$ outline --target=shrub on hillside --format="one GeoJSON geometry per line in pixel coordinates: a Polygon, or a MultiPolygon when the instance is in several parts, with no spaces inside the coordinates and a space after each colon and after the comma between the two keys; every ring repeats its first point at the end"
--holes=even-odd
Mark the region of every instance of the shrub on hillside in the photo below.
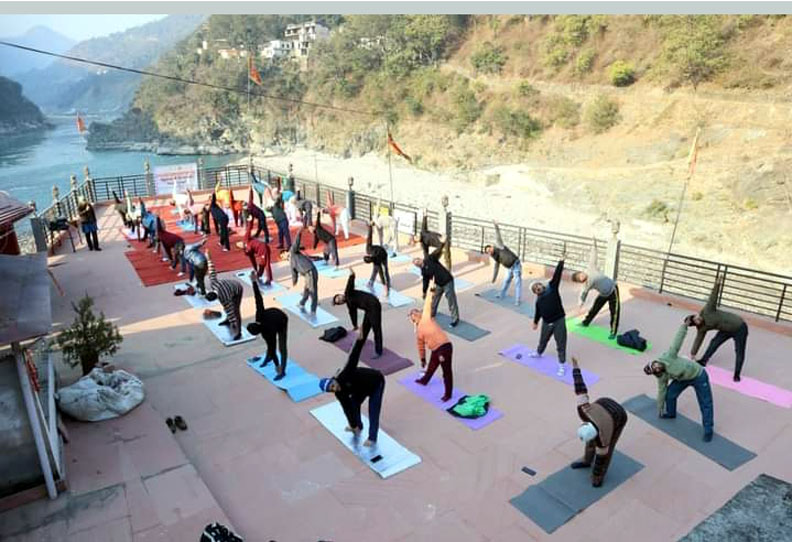
{"type": "Polygon", "coordinates": [[[463,131],[480,117],[483,107],[476,97],[475,92],[465,83],[459,85],[455,90],[453,94],[454,112],[453,125],[459,133],[463,131]]]}
{"type": "Polygon", "coordinates": [[[613,85],[619,87],[630,86],[635,80],[635,71],[632,64],[622,60],[618,60],[610,66],[609,75],[610,80],[613,85]]]}
{"type": "Polygon", "coordinates": [[[587,49],[580,52],[577,57],[575,61],[574,71],[576,75],[582,75],[591,71],[593,64],[595,55],[594,51],[590,49],[587,49]]]}
{"type": "Polygon", "coordinates": [[[553,96],[547,104],[550,122],[558,127],[569,129],[579,124],[580,120],[580,105],[573,100],[563,96],[553,96]]]}
{"type": "Polygon", "coordinates": [[[670,209],[666,203],[655,199],[647,206],[644,212],[648,216],[652,218],[663,218],[666,222],[668,219],[668,213],[670,209]]]}
{"type": "Polygon", "coordinates": [[[547,66],[553,68],[558,68],[564,65],[568,61],[569,55],[569,51],[563,37],[557,34],[550,34],[545,39],[543,45],[544,52],[543,63],[547,66]]]}
{"type": "Polygon", "coordinates": [[[535,97],[539,95],[539,91],[527,80],[523,80],[518,84],[516,89],[519,96],[527,98],[531,98],[535,97]]]}
{"type": "Polygon", "coordinates": [[[500,46],[495,45],[490,42],[485,42],[475,50],[470,59],[475,70],[479,73],[487,73],[496,74],[500,73],[507,60],[504,48],[500,46]]]}
{"type": "Polygon", "coordinates": [[[492,115],[495,126],[505,135],[518,137],[523,139],[527,139],[535,137],[539,135],[542,128],[540,123],[527,112],[519,110],[512,110],[504,105],[502,105],[495,108],[492,115]]]}
{"type": "Polygon", "coordinates": [[[424,110],[421,101],[411,96],[407,96],[404,100],[408,110],[411,114],[415,116],[419,116],[423,114],[424,110]]]}
{"type": "Polygon", "coordinates": [[[589,104],[584,113],[584,118],[588,126],[596,133],[603,133],[620,122],[619,108],[616,102],[603,95],[600,95],[589,104]]]}

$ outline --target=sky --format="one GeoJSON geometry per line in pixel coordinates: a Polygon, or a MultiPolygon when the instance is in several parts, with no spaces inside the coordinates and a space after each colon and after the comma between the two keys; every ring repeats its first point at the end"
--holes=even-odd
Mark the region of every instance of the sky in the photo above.
{"type": "Polygon", "coordinates": [[[76,41],[80,41],[121,31],[166,17],[166,15],[120,14],[49,15],[45,14],[18,15],[0,14],[0,36],[5,37],[19,36],[34,26],[46,26],[59,33],[76,41]]]}

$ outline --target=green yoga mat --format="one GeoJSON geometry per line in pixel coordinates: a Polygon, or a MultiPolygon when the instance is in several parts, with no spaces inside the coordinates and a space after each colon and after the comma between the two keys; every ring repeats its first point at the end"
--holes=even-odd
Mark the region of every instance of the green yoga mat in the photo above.
{"type": "Polygon", "coordinates": [[[603,327],[592,324],[587,327],[580,325],[582,318],[578,317],[567,317],[567,330],[597,342],[616,349],[624,351],[633,355],[639,355],[651,350],[652,344],[647,340],[647,349],[643,352],[619,345],[616,339],[610,340],[609,337],[610,331],[603,327]]]}

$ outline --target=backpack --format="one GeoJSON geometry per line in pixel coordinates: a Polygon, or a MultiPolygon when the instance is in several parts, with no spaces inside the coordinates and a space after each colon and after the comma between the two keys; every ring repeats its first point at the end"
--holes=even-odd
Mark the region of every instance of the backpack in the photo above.
{"type": "Polygon", "coordinates": [[[343,338],[347,335],[347,330],[341,326],[336,326],[338,327],[329,328],[324,331],[323,335],[318,338],[324,341],[333,343],[343,338]]]}
{"type": "Polygon", "coordinates": [[[458,417],[470,419],[480,418],[488,413],[490,398],[485,395],[478,395],[470,396],[466,395],[461,397],[457,403],[447,410],[451,415],[458,417]]]}
{"type": "Polygon", "coordinates": [[[622,334],[617,337],[617,343],[622,346],[640,351],[642,352],[646,350],[647,346],[647,341],[640,336],[640,332],[636,329],[632,329],[622,334]]]}

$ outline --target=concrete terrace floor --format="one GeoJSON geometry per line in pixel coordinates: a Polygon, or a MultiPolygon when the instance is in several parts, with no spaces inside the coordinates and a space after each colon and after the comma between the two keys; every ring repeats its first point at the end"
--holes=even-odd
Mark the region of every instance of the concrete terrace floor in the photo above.
{"type": "MultiPolygon", "coordinates": [[[[489,286],[492,266],[466,262],[462,253],[455,254],[455,274],[477,284],[459,295],[462,318],[493,332],[472,344],[453,335],[455,383],[463,392],[488,394],[505,417],[476,432],[418,398],[397,382],[410,368],[387,377],[381,428],[423,459],[420,464],[384,481],[357,459],[311,416],[309,410],[335,399],[327,393],[297,404],[247,367],[244,360],[265,350],[262,339],[227,349],[202,325],[200,312],[172,294],[172,284],[144,288],[123,253],[127,247],[114,212],[104,208],[100,220],[102,253],[90,253],[83,244],[74,255],[67,241],[50,263],[61,262],[53,271],[67,295],[60,298],[53,288],[53,313],[57,328],[72,321],[70,303],[88,291],[102,311],[119,326],[125,340],[113,363],[144,378],[148,395],[143,405],[123,418],[95,424],[69,423],[72,442],[66,446],[69,492],[53,502],[42,501],[0,514],[0,540],[197,541],[204,524],[217,520],[228,524],[249,541],[498,541],[665,541],[679,539],[762,472],[792,482],[792,417],[790,411],[713,385],[716,431],[759,455],[732,473],[631,415],[617,449],[644,464],[644,469],[549,536],[507,501],[579,457],[583,448],[575,433],[579,423],[573,389],[499,356],[496,352],[519,342],[535,347],[537,338],[529,319],[473,296],[489,286]],[[190,430],[171,435],[163,420],[178,413],[186,419],[190,430]],[[534,478],[520,472],[523,465],[538,471],[534,478]]],[[[655,344],[652,353],[635,357],[570,333],[568,351],[602,379],[590,388],[592,399],[609,396],[622,401],[639,394],[655,395],[655,382],[640,370],[653,354],[662,353],[687,311],[632,296],[623,288],[622,329],[637,328],[655,344]]],[[[744,375],[792,390],[792,336],[752,327],[744,375]]],[[[303,367],[319,376],[330,375],[347,359],[344,351],[316,339],[321,333],[290,314],[289,354],[303,367]]],[[[413,330],[406,318],[409,308],[384,308],[385,346],[417,362],[413,330]]],[[[395,289],[420,300],[420,281],[403,263],[390,269],[395,289]]],[[[349,324],[345,309],[331,308],[328,297],[342,289],[346,279],[320,278],[320,305],[349,324]]],[[[370,268],[361,262],[362,245],[341,251],[343,266],[355,263],[359,276],[367,276],[370,268]]],[[[692,389],[680,397],[679,412],[699,422],[700,415],[692,389]]],[[[564,281],[562,289],[569,314],[577,308],[578,287],[564,281]]],[[[732,370],[733,346],[723,346],[711,363],[732,370]]],[[[252,293],[246,286],[243,315],[247,323],[254,315],[252,293]]],[[[290,287],[287,263],[275,266],[276,279],[290,287]]],[[[533,295],[524,293],[524,303],[533,303],[533,295]]],[[[681,352],[689,352],[691,332],[681,352]]],[[[524,291],[532,277],[526,272],[524,291]]],[[[606,308],[598,322],[607,320],[606,308]]]]}

